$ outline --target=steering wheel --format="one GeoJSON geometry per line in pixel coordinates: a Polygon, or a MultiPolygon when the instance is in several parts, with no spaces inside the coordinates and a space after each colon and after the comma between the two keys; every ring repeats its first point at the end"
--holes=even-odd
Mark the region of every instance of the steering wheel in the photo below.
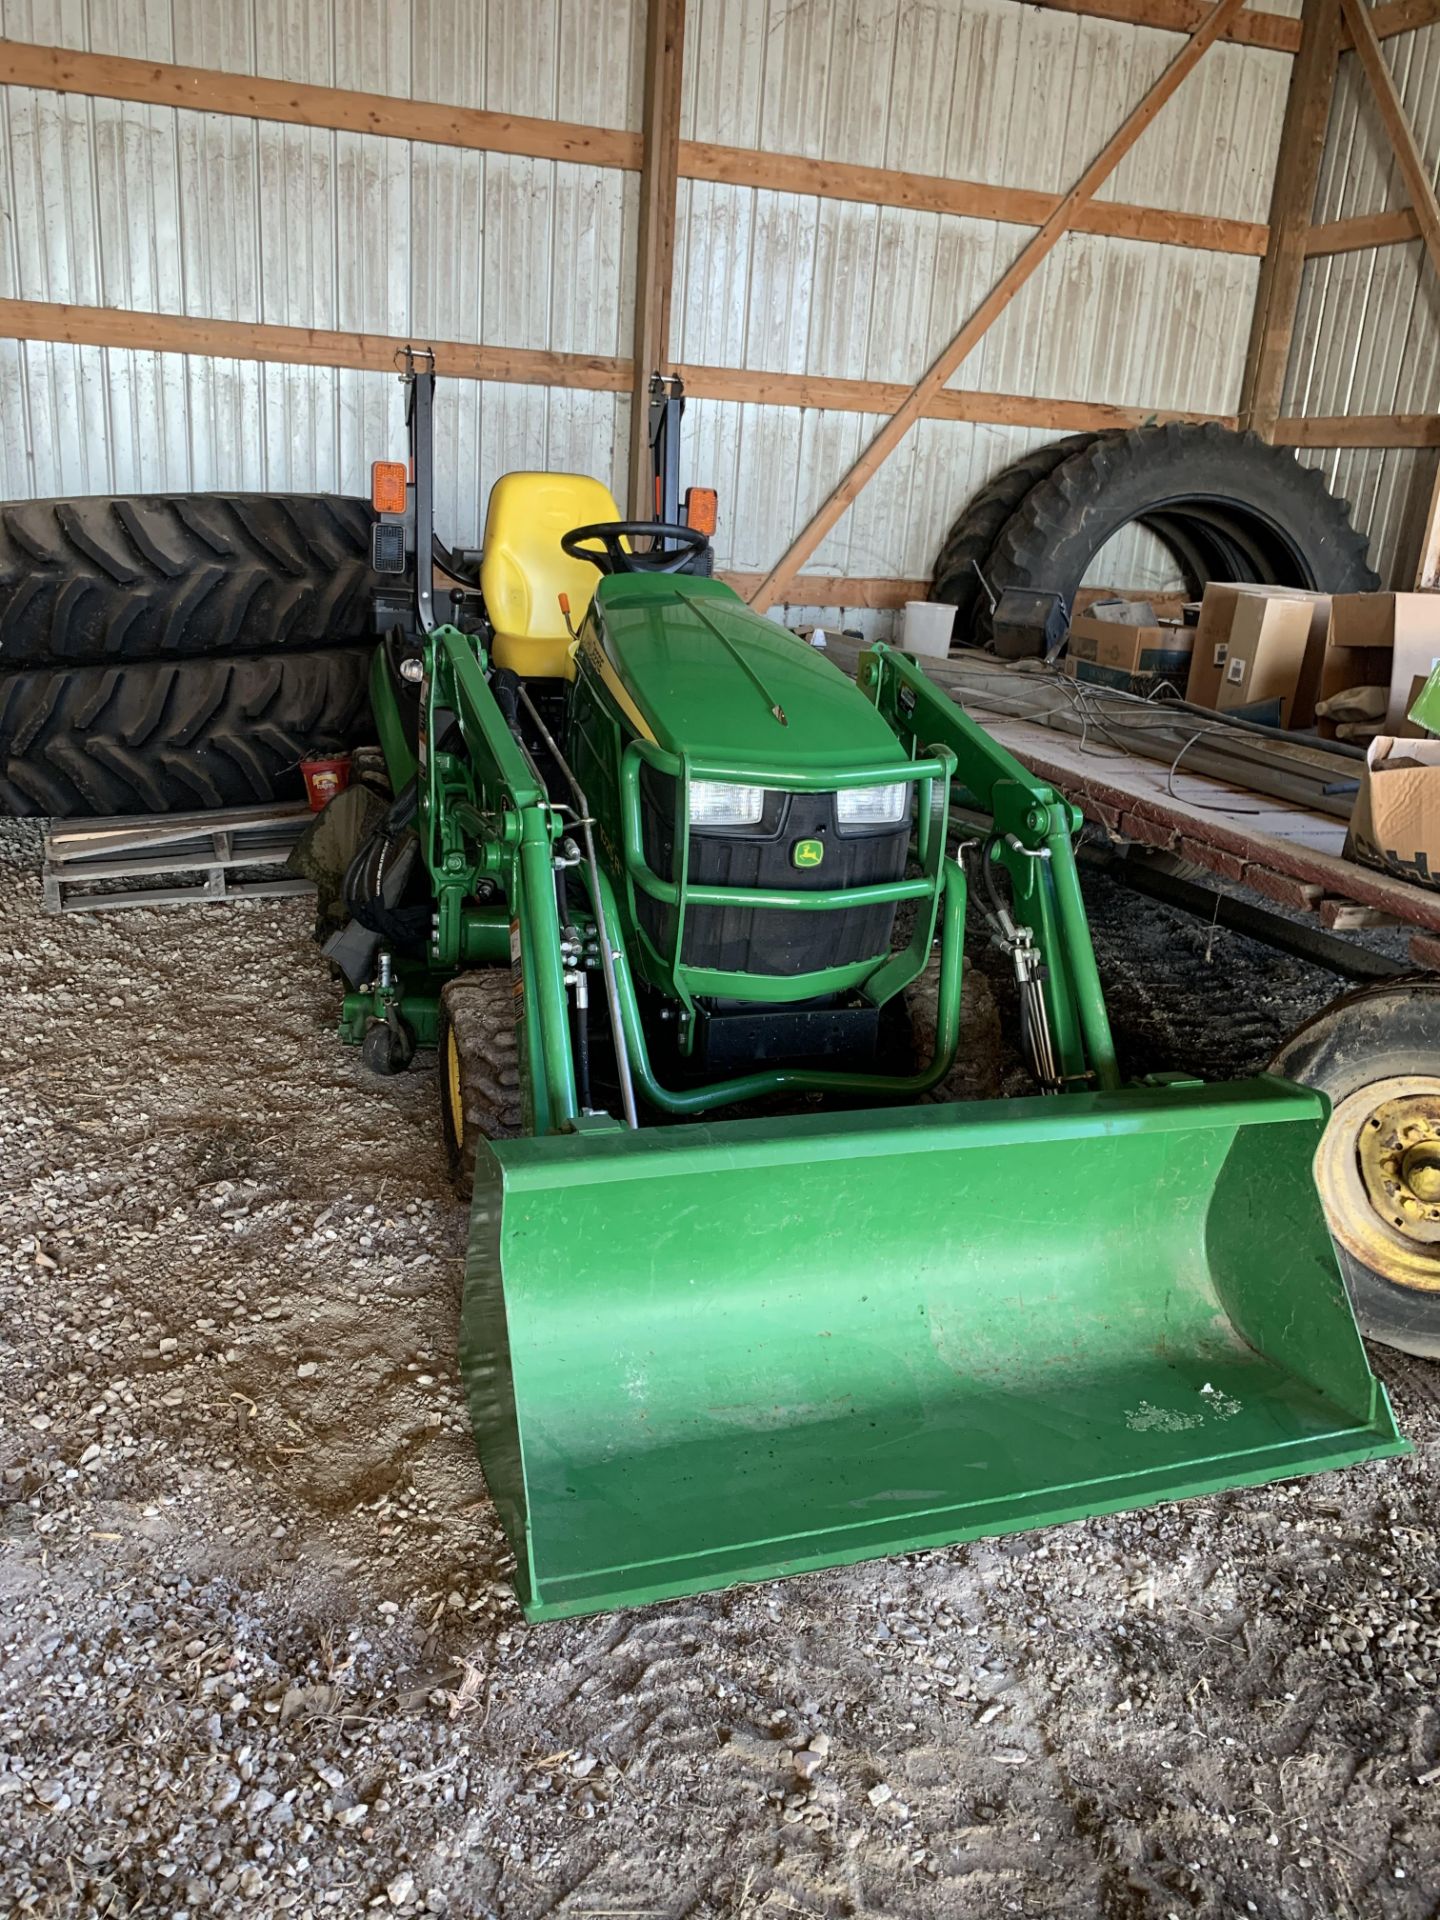
{"type": "Polygon", "coordinates": [[[677,573],[685,570],[693,559],[706,551],[710,543],[705,535],[685,525],[647,521],[624,520],[580,526],[560,536],[561,549],[572,558],[591,562],[604,575],[627,573],[677,573]],[[630,551],[621,544],[626,537],[656,537],[679,545],[672,551],[658,545],[645,552],[630,551]]]}

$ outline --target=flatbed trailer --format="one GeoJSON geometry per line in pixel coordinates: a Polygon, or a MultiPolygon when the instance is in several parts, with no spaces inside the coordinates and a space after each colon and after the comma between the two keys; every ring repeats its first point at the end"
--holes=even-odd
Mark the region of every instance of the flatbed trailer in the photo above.
{"type": "Polygon", "coordinates": [[[1413,968],[1440,972],[1440,890],[1344,858],[1348,819],[1362,768],[1358,758],[1328,744],[1233,723],[1174,702],[1152,702],[1079,688],[1060,673],[961,656],[946,662],[925,662],[927,670],[1025,765],[1064,792],[1115,848],[1146,848],[1250,890],[1290,913],[1309,917],[1318,933],[1343,936],[1379,928],[1404,930],[1413,968]],[[1127,743],[1144,739],[1153,719],[1180,740],[1180,751],[1140,753],[1127,743]],[[1224,764],[1245,776],[1226,779],[1212,769],[1224,764]]]}

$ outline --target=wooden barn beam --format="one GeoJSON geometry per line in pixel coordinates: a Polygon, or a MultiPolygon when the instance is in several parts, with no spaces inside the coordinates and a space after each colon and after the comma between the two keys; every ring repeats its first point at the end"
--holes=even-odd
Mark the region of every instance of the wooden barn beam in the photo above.
{"type": "Polygon", "coordinates": [[[1326,448],[1426,448],[1440,446],[1440,414],[1415,413],[1383,415],[1306,415],[1282,417],[1276,424],[1274,440],[1277,445],[1326,448]]]}
{"type": "Polygon", "coordinates": [[[1339,0],[1360,61],[1365,73],[1411,199],[1411,205],[1432,265],[1440,273],[1440,206],[1431,179],[1366,7],[1360,0],[1339,0]]]}
{"type": "Polygon", "coordinates": [[[1386,245],[1407,243],[1419,237],[1420,225],[1413,211],[1407,207],[1378,214],[1355,216],[1310,227],[1306,233],[1304,247],[1306,257],[1338,254],[1386,245]]]}
{"type": "Polygon", "coordinates": [[[648,0],[643,133],[633,351],[633,369],[628,496],[632,518],[649,518],[655,514],[650,453],[648,391],[652,373],[670,371],[670,324],[672,303],[685,9],[685,0],[648,0]]]}
{"type": "MultiPolygon", "coordinates": [[[[644,135],[568,122],[556,122],[338,89],[0,40],[0,83],[83,97],[104,98],[341,131],[633,171],[642,169],[644,135]]],[[[679,141],[677,166],[680,177],[764,190],[1039,227],[1053,211],[1059,197],[1049,192],[705,142],[679,141]]],[[[1263,254],[1268,234],[1264,224],[1117,202],[1096,203],[1081,212],[1075,225],[1086,232],[1222,253],[1263,254]]]]}
{"type": "Polygon", "coordinates": [[[1239,415],[1242,426],[1269,440],[1278,421],[1302,283],[1306,244],[1323,155],[1340,49],[1341,0],[1303,0],[1301,48],[1292,68],[1269,212],[1269,245],[1261,267],[1243,375],[1239,415]]]}
{"type": "Polygon", "coordinates": [[[628,132],[390,96],[0,39],[0,84],[393,138],[615,168],[637,169],[641,162],[641,137],[628,132]]]}

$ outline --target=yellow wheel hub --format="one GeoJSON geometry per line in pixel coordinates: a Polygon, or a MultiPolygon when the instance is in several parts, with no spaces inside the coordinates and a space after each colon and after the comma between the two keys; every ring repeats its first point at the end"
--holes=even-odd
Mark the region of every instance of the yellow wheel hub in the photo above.
{"type": "Polygon", "coordinates": [[[1393,1283],[1427,1292],[1440,1292],[1440,1076],[1406,1075],[1380,1080],[1337,1103],[1315,1159],[1315,1173],[1333,1236],[1364,1264],[1393,1283]]]}
{"type": "Polygon", "coordinates": [[[461,1080],[461,1061],[453,1025],[447,1025],[443,1061],[446,1103],[454,1141],[458,1144],[463,1142],[465,1133],[465,1120],[463,1094],[461,1080]]]}

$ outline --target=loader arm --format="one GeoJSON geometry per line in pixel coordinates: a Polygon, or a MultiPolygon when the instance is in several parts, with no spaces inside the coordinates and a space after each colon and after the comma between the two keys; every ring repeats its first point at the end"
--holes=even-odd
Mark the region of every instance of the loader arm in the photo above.
{"type": "Polygon", "coordinates": [[[1015,920],[1030,930],[1040,957],[1042,987],[1061,1080],[1076,1087],[1092,1083],[1111,1091],[1121,1084],[1109,1021],[1080,890],[1072,842],[1083,816],[1052,788],[1039,780],[936,686],[913,660],[879,643],[860,656],[858,683],[913,754],[929,754],[944,746],[955,756],[954,784],[969,793],[993,824],[981,857],[1003,868],[1011,881],[1015,920]]]}
{"type": "Polygon", "coordinates": [[[437,968],[457,969],[500,915],[508,920],[527,1123],[535,1133],[561,1132],[573,1127],[579,1115],[555,880],[555,846],[563,830],[563,817],[551,804],[535,770],[514,737],[485,677],[481,642],[447,626],[432,635],[421,714],[418,828],[436,899],[430,960],[437,968]],[[486,881],[502,888],[509,909],[487,909],[470,904],[486,881]]]}

